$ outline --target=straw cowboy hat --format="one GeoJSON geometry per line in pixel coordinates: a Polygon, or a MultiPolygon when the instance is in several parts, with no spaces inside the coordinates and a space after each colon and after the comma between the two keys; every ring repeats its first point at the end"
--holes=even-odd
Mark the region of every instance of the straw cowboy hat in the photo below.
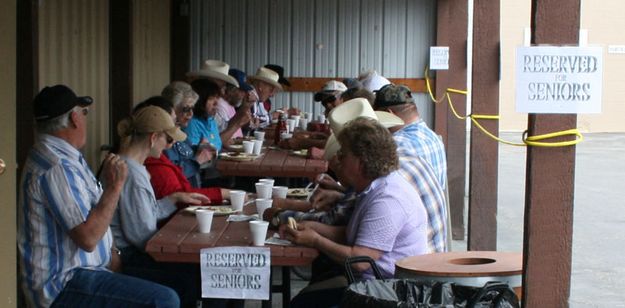
{"type": "Polygon", "coordinates": [[[248,80],[256,80],[268,83],[280,90],[283,90],[282,86],[279,82],[279,74],[276,72],[268,68],[264,67],[261,67],[257,69],[256,75],[250,76],[248,76],[248,80]]]}
{"type": "Polygon", "coordinates": [[[208,60],[204,61],[200,70],[199,71],[191,72],[186,75],[189,77],[205,77],[218,79],[235,86],[239,87],[237,80],[228,74],[230,68],[228,64],[224,62],[217,60],[208,60]]]}
{"type": "Polygon", "coordinates": [[[369,102],[369,101],[363,98],[354,98],[336,107],[330,112],[329,117],[330,127],[333,132],[326,143],[324,155],[324,159],[329,160],[340,150],[340,145],[337,140],[336,137],[342,129],[346,123],[359,117],[368,117],[376,120],[385,127],[388,128],[405,124],[402,119],[390,113],[382,111],[374,111],[369,102]]]}

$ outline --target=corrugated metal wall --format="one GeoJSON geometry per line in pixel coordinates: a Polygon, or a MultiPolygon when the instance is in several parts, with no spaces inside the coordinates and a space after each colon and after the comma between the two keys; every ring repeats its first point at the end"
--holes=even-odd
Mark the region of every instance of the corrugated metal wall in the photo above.
{"type": "Polygon", "coordinates": [[[171,6],[170,1],[156,0],[133,0],[133,99],[133,103],[136,104],[154,95],[160,95],[161,91],[170,81],[170,14],[171,6]]]}
{"type": "Polygon", "coordinates": [[[109,94],[108,9],[108,1],[90,0],[56,0],[54,1],[40,1],[39,14],[39,82],[42,87],[47,85],[62,84],[68,85],[79,95],[88,95],[93,97],[95,102],[88,117],[88,142],[83,151],[89,164],[95,169],[99,164],[100,145],[108,143],[109,139],[109,94]]]}
{"type": "MultiPolygon", "coordinates": [[[[278,0],[217,0],[211,1],[191,0],[191,70],[198,69],[204,59],[222,59],[234,67],[245,70],[249,74],[254,74],[259,66],[269,63],[284,65],[287,77],[341,77],[356,76],[362,71],[374,69],[389,78],[421,78],[429,56],[429,47],[435,44],[436,14],[436,0],[430,0],[278,0]]],[[[313,104],[312,93],[281,93],[275,99],[277,106],[293,106],[308,111],[321,112],[321,104],[313,104]]],[[[417,102],[423,118],[431,124],[433,117],[433,107],[424,94],[417,94],[417,102]]]]}

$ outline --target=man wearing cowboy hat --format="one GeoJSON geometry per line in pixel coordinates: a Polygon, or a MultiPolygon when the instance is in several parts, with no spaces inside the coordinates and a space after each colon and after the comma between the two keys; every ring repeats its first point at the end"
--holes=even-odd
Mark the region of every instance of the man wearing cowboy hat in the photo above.
{"type": "MultiPolygon", "coordinates": [[[[445,196],[443,188],[438,182],[436,174],[427,162],[416,154],[403,150],[401,145],[396,140],[399,159],[399,174],[405,178],[419,194],[419,198],[428,215],[428,229],[427,238],[428,252],[446,252],[446,238],[447,232],[446,219],[445,196]]],[[[334,156],[340,150],[340,146],[335,136],[347,122],[357,117],[368,117],[377,120],[391,131],[395,131],[404,125],[403,120],[396,115],[382,111],[374,111],[366,99],[358,98],[346,102],[334,109],[329,118],[330,123],[333,133],[328,140],[325,149],[324,158],[330,162],[331,166],[336,163],[334,156]]],[[[313,208],[317,210],[331,210],[330,219],[324,222],[332,224],[336,220],[343,220],[348,219],[349,211],[343,208],[345,204],[341,203],[341,199],[346,200],[343,194],[335,189],[328,189],[324,187],[316,190],[311,197],[309,204],[294,204],[282,205],[282,200],[275,206],[281,208],[291,208],[304,211],[308,208],[313,208]],[[337,203],[341,205],[338,209],[333,209],[337,203]]],[[[322,187],[327,183],[331,183],[331,179],[326,178],[320,183],[322,187]]]]}
{"type": "MultiPolygon", "coordinates": [[[[217,106],[226,107],[230,105],[226,99],[226,87],[236,88],[240,88],[240,83],[235,77],[230,75],[230,67],[227,63],[217,60],[206,60],[199,71],[187,73],[187,77],[195,79],[202,78],[207,79],[217,84],[220,89],[220,94],[217,101],[217,106]]],[[[218,127],[222,144],[229,144],[232,138],[242,136],[241,127],[249,123],[251,119],[251,115],[246,110],[242,110],[228,118],[217,116],[215,117],[218,127]]],[[[249,85],[245,84],[246,88],[249,85]]]]}
{"type": "Polygon", "coordinates": [[[274,96],[277,92],[283,90],[282,86],[279,82],[279,73],[265,67],[260,67],[254,76],[248,76],[248,81],[255,89],[258,95],[258,101],[253,104],[252,109],[252,114],[254,118],[258,119],[259,123],[259,128],[264,128],[271,124],[271,117],[268,110],[265,109],[264,102],[268,99],[274,96]]]}

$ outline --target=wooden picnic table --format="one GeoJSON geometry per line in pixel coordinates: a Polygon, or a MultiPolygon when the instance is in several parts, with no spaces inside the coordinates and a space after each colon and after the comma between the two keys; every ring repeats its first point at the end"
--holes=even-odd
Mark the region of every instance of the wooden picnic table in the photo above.
{"type": "Polygon", "coordinates": [[[328,167],[328,161],[312,159],[294,155],[290,151],[280,149],[269,148],[258,158],[252,161],[233,161],[220,159],[217,163],[217,168],[222,176],[264,177],[279,177],[294,178],[303,177],[313,179],[319,174],[327,171],[328,167]]]}
{"type": "MultiPolygon", "coordinates": [[[[184,210],[179,212],[156,233],[146,244],[146,252],[159,262],[200,263],[200,252],[201,248],[236,246],[252,246],[252,240],[248,222],[226,222],[227,216],[214,216],[210,233],[199,233],[195,214],[184,210]]],[[[283,304],[287,307],[290,300],[290,267],[310,265],[318,253],[316,249],[302,246],[288,246],[266,245],[270,248],[271,260],[271,266],[282,266],[282,285],[272,286],[272,292],[281,292],[283,296],[283,304]]],[[[254,205],[244,206],[244,213],[251,214],[255,212],[254,205]]],[[[268,229],[268,237],[273,235],[274,231],[268,229]]]]}

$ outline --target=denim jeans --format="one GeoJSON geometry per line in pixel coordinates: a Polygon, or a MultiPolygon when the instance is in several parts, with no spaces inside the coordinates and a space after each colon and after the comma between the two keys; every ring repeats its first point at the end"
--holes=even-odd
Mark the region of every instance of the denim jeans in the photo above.
{"type": "Polygon", "coordinates": [[[121,274],[112,273],[106,271],[83,269],[76,269],[72,278],[66,285],[62,292],[56,298],[51,307],[180,307],[179,299],[175,291],[167,287],[151,282],[121,274]]]}

